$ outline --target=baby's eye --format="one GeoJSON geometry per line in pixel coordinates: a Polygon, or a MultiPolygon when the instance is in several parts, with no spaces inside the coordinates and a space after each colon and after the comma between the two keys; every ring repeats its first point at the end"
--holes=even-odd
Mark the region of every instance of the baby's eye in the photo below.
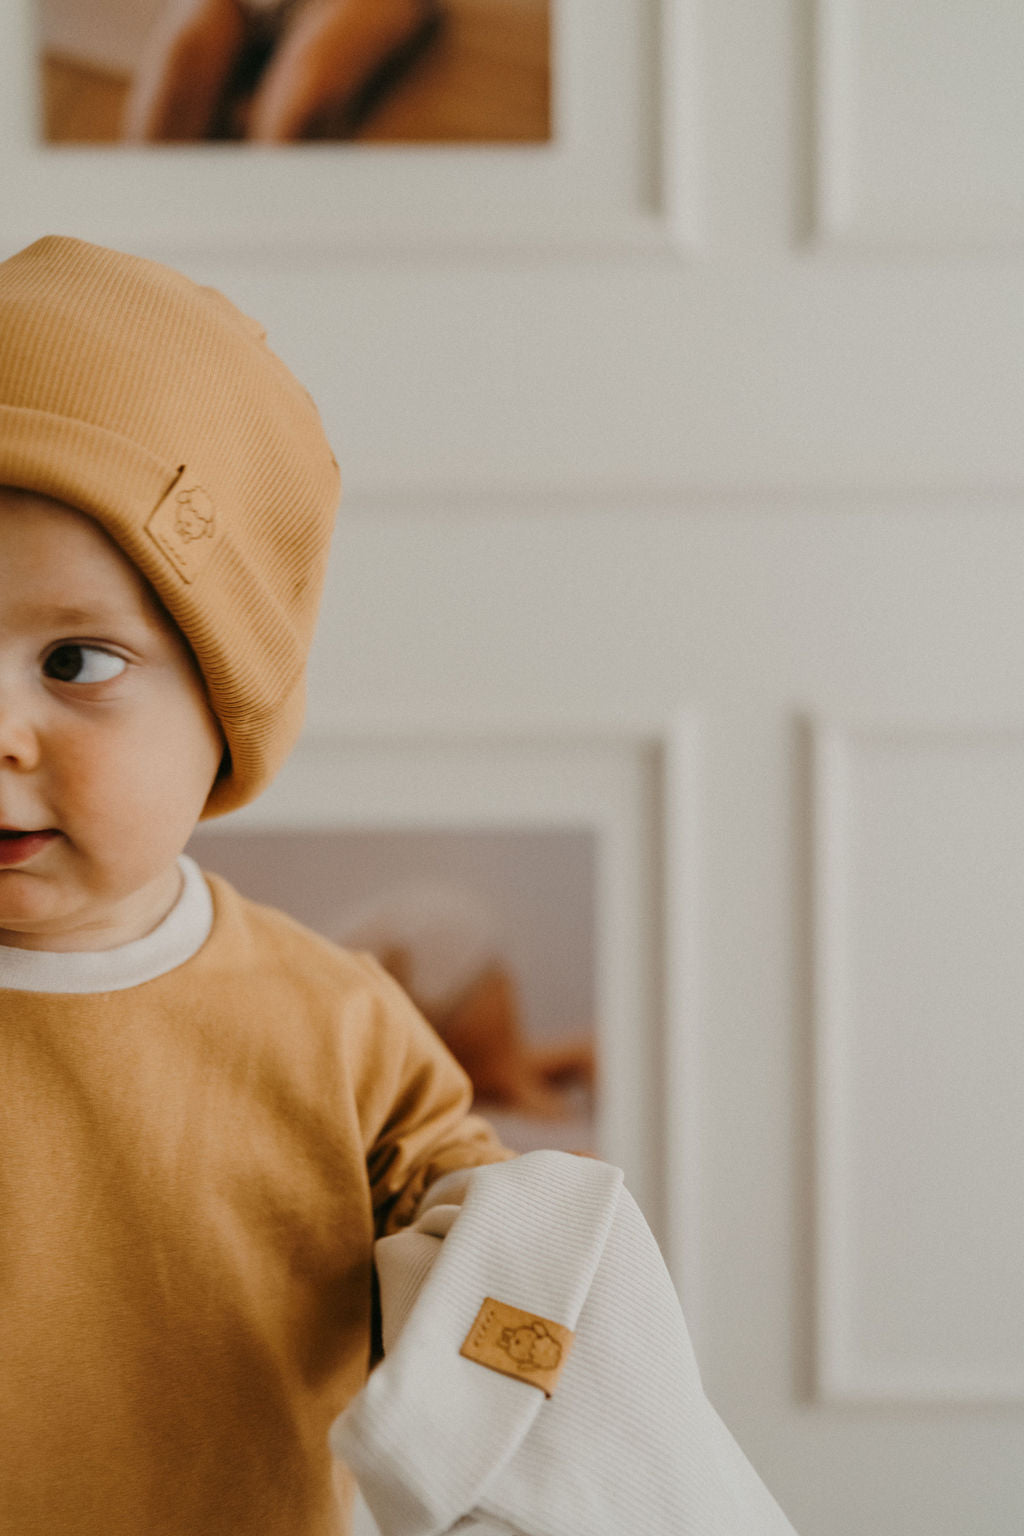
{"type": "Polygon", "coordinates": [[[47,657],[44,664],[44,671],[48,677],[63,682],[74,682],[86,684],[108,681],[121,674],[127,665],[125,660],[113,653],[95,646],[69,642],[56,646],[47,657]]]}

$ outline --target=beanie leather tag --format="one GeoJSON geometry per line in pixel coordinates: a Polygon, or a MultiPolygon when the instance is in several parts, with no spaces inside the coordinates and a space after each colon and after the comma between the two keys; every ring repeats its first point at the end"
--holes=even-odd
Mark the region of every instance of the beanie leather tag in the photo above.
{"type": "Polygon", "coordinates": [[[213,503],[209,495],[188,473],[184,465],[173,485],[151,514],[145,526],[150,537],[183,581],[191,583],[203,568],[213,548],[216,535],[216,517],[213,503]]]}

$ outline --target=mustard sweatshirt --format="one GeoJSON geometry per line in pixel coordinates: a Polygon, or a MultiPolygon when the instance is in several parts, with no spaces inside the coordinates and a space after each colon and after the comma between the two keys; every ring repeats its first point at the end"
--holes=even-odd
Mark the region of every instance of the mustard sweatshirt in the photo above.
{"type": "Polygon", "coordinates": [[[363,1384],[375,1354],[372,1241],[410,1221],[424,1189],[444,1172],[508,1157],[487,1125],[469,1114],[469,1081],[401,991],[369,957],[339,950],[282,914],[250,903],[217,877],[208,877],[214,913],[210,937],[187,961],[139,986],[82,995],[0,989],[0,1532],[13,1536],[338,1536],[349,1527],[334,1485],[326,1434],[332,1422],[363,1384]]]}

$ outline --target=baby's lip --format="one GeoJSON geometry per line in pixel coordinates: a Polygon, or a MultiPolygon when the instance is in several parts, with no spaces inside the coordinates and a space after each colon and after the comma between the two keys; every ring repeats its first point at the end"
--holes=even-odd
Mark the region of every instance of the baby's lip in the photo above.
{"type": "Polygon", "coordinates": [[[60,835],[56,829],[50,828],[34,830],[26,830],[9,827],[0,827],[0,868],[9,869],[26,864],[38,854],[54,839],[60,835]]]}

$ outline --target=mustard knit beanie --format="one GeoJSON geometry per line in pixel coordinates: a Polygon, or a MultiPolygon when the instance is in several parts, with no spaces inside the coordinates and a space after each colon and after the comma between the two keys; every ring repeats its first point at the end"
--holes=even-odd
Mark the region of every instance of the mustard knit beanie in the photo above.
{"type": "Polygon", "coordinates": [[[56,498],[96,519],[148,581],[192,647],[229,747],[230,765],[213,787],[203,816],[227,813],[255,797],[271,779],[298,736],[304,709],[304,677],[339,491],[338,471],[311,398],[265,343],[265,331],[220,294],[154,262],[62,237],[47,237],[0,264],[0,483],[56,498]]]}

